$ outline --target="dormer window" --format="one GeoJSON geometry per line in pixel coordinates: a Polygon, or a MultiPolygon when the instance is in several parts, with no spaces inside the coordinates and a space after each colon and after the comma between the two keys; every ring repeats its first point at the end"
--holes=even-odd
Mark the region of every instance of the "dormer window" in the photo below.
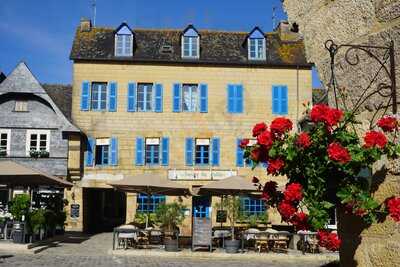
{"type": "Polygon", "coordinates": [[[128,26],[127,24],[123,23],[117,30],[115,36],[115,56],[120,57],[125,57],[132,56],[133,54],[133,34],[131,30],[128,26]]]}
{"type": "Polygon", "coordinates": [[[197,31],[193,26],[189,25],[185,30],[183,33],[182,38],[182,58],[199,58],[199,41],[200,37],[197,31]]]}
{"type": "Polygon", "coordinates": [[[265,60],[266,58],[266,42],[264,33],[257,27],[249,34],[248,39],[248,58],[251,60],[265,60]]]}

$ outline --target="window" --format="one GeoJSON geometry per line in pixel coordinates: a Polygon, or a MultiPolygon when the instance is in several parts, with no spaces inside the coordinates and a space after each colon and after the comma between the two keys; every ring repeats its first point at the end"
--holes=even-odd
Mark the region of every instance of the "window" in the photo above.
{"type": "Polygon", "coordinates": [[[265,39],[249,39],[249,58],[253,60],[264,60],[265,58],[265,39]]]}
{"type": "Polygon", "coordinates": [[[115,35],[115,56],[119,57],[123,57],[132,56],[133,54],[133,33],[129,27],[126,23],[123,23],[117,30],[116,34],[115,35]]]}
{"type": "Polygon", "coordinates": [[[160,160],[160,142],[159,138],[146,138],[145,157],[145,163],[148,164],[159,164],[160,160]]]}
{"type": "Polygon", "coordinates": [[[108,165],[109,163],[109,158],[110,140],[107,138],[103,139],[96,139],[95,154],[95,165],[108,165]]]}
{"type": "Polygon", "coordinates": [[[195,112],[199,110],[199,98],[198,85],[196,84],[183,84],[182,88],[183,93],[182,102],[182,110],[185,112],[195,112]]]}
{"type": "Polygon", "coordinates": [[[28,110],[28,101],[26,100],[16,100],[15,102],[15,106],[14,111],[17,112],[27,112],[28,110]]]}
{"type": "Polygon", "coordinates": [[[10,156],[10,136],[11,130],[1,129],[0,130],[0,157],[10,156]]]}
{"type": "Polygon", "coordinates": [[[137,93],[137,111],[144,111],[142,112],[149,111],[154,111],[154,99],[153,88],[153,84],[147,83],[140,83],[138,84],[137,93]]]}
{"type": "MultiPolygon", "coordinates": [[[[236,142],[236,166],[241,167],[251,167],[253,166],[253,162],[249,157],[245,158],[245,150],[240,147],[240,146],[242,139],[240,138],[238,138],[236,142]]],[[[247,146],[252,146],[256,144],[258,140],[254,139],[249,139],[249,142],[247,146]]]]}
{"type": "Polygon", "coordinates": [[[146,194],[139,194],[137,197],[137,206],[138,204],[137,211],[140,212],[155,212],[155,211],[160,204],[165,203],[165,199],[166,199],[164,195],[152,195],[149,202],[148,197],[146,194]]]}
{"type": "Polygon", "coordinates": [[[50,131],[48,130],[28,130],[27,133],[27,155],[29,155],[30,151],[45,151],[50,152],[50,131]]]}
{"type": "Polygon", "coordinates": [[[242,197],[241,200],[242,207],[244,215],[250,216],[253,215],[260,215],[264,214],[266,209],[264,200],[246,197],[242,197]]]}
{"type": "Polygon", "coordinates": [[[197,31],[194,27],[190,25],[184,32],[182,36],[182,58],[199,58],[199,39],[200,39],[199,35],[197,31]]]}
{"type": "Polygon", "coordinates": [[[107,83],[101,82],[94,82],[92,83],[91,96],[91,106],[92,110],[98,111],[102,111],[106,110],[107,98],[107,83]]]}
{"type": "Polygon", "coordinates": [[[333,208],[330,208],[328,212],[329,212],[329,219],[328,223],[326,227],[329,229],[336,230],[337,228],[337,211],[335,207],[331,207],[333,208]]]}
{"type": "Polygon", "coordinates": [[[250,34],[248,38],[248,58],[251,60],[265,60],[266,58],[266,42],[264,33],[263,33],[257,26],[250,34]]]}
{"type": "Polygon", "coordinates": [[[208,139],[196,139],[195,152],[195,164],[198,165],[207,165],[209,164],[210,144],[210,140],[208,139]]]}

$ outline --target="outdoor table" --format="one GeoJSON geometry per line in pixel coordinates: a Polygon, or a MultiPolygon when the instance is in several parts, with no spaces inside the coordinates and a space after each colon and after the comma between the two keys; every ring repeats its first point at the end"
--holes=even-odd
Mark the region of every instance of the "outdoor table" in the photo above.
{"type": "Polygon", "coordinates": [[[222,240],[222,248],[225,248],[224,243],[225,245],[225,238],[231,236],[231,231],[229,230],[215,230],[213,234],[213,238],[221,238],[222,240]]]}
{"type": "Polygon", "coordinates": [[[310,238],[316,238],[317,234],[317,232],[305,231],[298,231],[297,235],[298,234],[299,235],[303,245],[302,246],[302,251],[303,255],[305,254],[306,250],[306,241],[307,243],[310,238]]]}
{"type": "Polygon", "coordinates": [[[129,228],[119,227],[115,227],[113,230],[113,250],[115,250],[115,245],[116,235],[120,233],[135,233],[140,234],[138,233],[142,232],[146,230],[135,228],[129,228]]]}

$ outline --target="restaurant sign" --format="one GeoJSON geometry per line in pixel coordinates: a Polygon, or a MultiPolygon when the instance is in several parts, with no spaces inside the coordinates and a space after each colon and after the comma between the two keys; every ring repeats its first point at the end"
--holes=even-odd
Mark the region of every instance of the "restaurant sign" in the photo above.
{"type": "Polygon", "coordinates": [[[227,178],[231,176],[233,176],[237,175],[237,171],[229,170],[169,170],[168,173],[168,178],[171,180],[219,180],[227,178]]]}

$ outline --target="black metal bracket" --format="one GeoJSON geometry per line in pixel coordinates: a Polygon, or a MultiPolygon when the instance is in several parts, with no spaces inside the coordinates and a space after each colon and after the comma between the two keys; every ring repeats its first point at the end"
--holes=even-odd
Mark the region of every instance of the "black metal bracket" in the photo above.
{"type": "MultiPolygon", "coordinates": [[[[383,110],[385,114],[391,106],[392,110],[392,114],[397,114],[397,106],[400,102],[397,103],[396,88],[394,44],[393,40],[388,46],[379,46],[357,45],[345,44],[337,45],[331,40],[327,40],[325,43],[325,47],[328,51],[330,56],[330,62],[331,76],[327,92],[320,100],[327,96],[329,90],[333,89],[336,107],[338,107],[338,93],[341,94],[335,74],[336,60],[339,50],[343,50],[344,54],[344,60],[340,61],[350,65],[355,66],[360,64],[360,52],[375,61],[379,67],[378,71],[370,78],[372,78],[367,86],[363,90],[351,110],[354,115],[366,101],[373,96],[379,95],[383,102],[378,103],[373,118],[374,119],[378,112],[383,110]],[[389,79],[381,82],[377,81],[378,77],[382,73],[389,79]],[[383,52],[383,56],[378,54],[383,52]],[[374,84],[378,84],[375,89],[374,84]]],[[[343,98],[344,109],[348,111],[344,100],[343,98]]],[[[344,98],[342,94],[340,97],[344,98]]]]}

